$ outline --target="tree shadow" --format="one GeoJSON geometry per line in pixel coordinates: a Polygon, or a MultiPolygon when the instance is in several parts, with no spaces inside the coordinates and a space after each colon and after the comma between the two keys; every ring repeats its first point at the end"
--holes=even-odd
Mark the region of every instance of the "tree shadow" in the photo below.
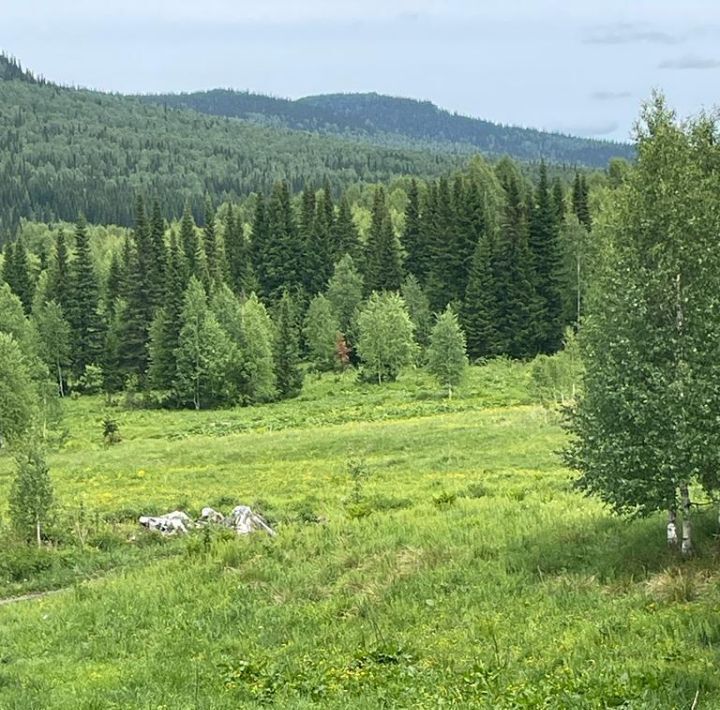
{"type": "Polygon", "coordinates": [[[593,575],[602,583],[616,581],[641,579],[668,567],[688,561],[699,567],[716,569],[720,554],[717,515],[713,508],[695,512],[693,519],[693,535],[694,555],[686,560],[677,548],[668,547],[665,540],[665,518],[661,513],[645,519],[630,519],[619,517],[607,517],[590,524],[577,522],[557,524],[542,537],[524,538],[508,549],[507,570],[539,576],[566,574],[593,575]]]}

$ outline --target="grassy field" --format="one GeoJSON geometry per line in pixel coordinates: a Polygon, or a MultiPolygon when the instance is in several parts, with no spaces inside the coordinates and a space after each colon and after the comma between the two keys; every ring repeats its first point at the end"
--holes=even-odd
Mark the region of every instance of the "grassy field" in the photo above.
{"type": "MultiPolygon", "coordinates": [[[[532,402],[527,367],[501,362],[472,369],[466,387],[450,402],[419,372],[381,388],[356,383],[350,375],[309,380],[300,399],[275,405],[218,412],[161,412],[113,408],[124,441],[103,448],[101,420],[109,410],[99,397],[68,402],[66,442],[49,460],[61,511],[52,533],[56,547],[27,555],[25,567],[10,545],[0,556],[3,595],[67,585],[68,590],[46,598],[0,606],[0,709],[58,708],[378,708],[691,708],[720,708],[720,591],[713,515],[697,518],[697,558],[683,563],[664,547],[663,519],[624,522],[574,491],[556,453],[564,441],[555,415],[532,402]],[[227,511],[237,502],[257,506],[277,528],[278,536],[235,539],[219,533],[166,541],[136,529],[136,515],[181,507],[194,514],[207,503],[227,511]],[[348,462],[356,461],[367,474],[356,486],[348,472],[348,462]]],[[[6,498],[12,462],[0,458],[0,501],[6,498]]]]}

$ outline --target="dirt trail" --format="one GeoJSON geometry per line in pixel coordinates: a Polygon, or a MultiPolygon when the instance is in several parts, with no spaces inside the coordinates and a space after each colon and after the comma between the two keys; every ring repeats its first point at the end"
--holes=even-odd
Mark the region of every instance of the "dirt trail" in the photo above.
{"type": "Polygon", "coordinates": [[[0,598],[0,606],[3,606],[19,602],[32,600],[46,597],[58,594],[66,590],[68,588],[62,588],[60,589],[30,593],[13,597],[0,598]]]}

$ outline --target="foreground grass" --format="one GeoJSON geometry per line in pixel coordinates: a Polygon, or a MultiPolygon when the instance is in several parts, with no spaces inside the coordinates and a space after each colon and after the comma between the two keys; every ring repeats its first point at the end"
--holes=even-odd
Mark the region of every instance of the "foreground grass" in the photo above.
{"type": "MultiPolygon", "coordinates": [[[[105,451],[98,442],[103,403],[90,399],[71,403],[69,441],[50,459],[56,489],[68,510],[76,503],[129,533],[131,516],[147,510],[249,502],[261,507],[277,526],[278,538],[196,537],[164,545],[129,543],[117,553],[137,562],[53,597],[0,608],[0,708],[189,708],[286,707],[689,708],[699,690],[698,707],[720,707],[718,591],[710,520],[698,521],[699,557],[683,565],[663,547],[661,519],[630,523],[612,518],[597,504],[575,494],[555,454],[563,439],[555,418],[529,401],[524,368],[498,364],[474,370],[465,394],[450,402],[436,398],[422,375],[410,375],[391,387],[376,389],[329,377],[309,384],[301,401],[260,408],[214,413],[120,412],[122,443],[105,451]],[[348,457],[361,458],[370,472],[358,506],[345,470],[348,457]]],[[[1,462],[0,485],[7,486],[7,462],[1,462]]]]}

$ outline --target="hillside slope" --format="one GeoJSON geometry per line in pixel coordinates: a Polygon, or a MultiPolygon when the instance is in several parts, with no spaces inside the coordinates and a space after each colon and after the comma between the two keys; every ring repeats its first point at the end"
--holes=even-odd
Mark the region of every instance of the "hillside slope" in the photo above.
{"type": "Polygon", "coordinates": [[[633,158],[632,145],[569,136],[532,129],[500,125],[491,122],[450,113],[429,102],[374,94],[334,94],[304,97],[295,101],[246,92],[217,89],[204,92],[140,96],[140,101],[180,108],[190,108],[206,114],[239,118],[263,124],[277,125],[320,133],[359,138],[374,145],[426,149],[447,153],[471,153],[480,151],[488,155],[508,155],[522,161],[546,160],[551,162],[603,168],[612,157],[633,158]]]}
{"type": "Polygon", "coordinates": [[[36,79],[6,57],[0,57],[0,233],[13,230],[21,217],[43,220],[74,219],[81,210],[91,222],[126,224],[132,223],[134,197],[139,191],[159,198],[168,215],[179,215],[186,199],[191,199],[198,215],[206,193],[218,201],[269,188],[277,179],[286,178],[295,191],[307,181],[321,184],[326,178],[335,190],[357,181],[376,182],[407,174],[430,177],[445,173],[463,162],[460,156],[436,155],[426,151],[383,148],[349,140],[205,115],[192,111],[167,109],[127,97],[86,90],[59,87],[36,79]]]}

